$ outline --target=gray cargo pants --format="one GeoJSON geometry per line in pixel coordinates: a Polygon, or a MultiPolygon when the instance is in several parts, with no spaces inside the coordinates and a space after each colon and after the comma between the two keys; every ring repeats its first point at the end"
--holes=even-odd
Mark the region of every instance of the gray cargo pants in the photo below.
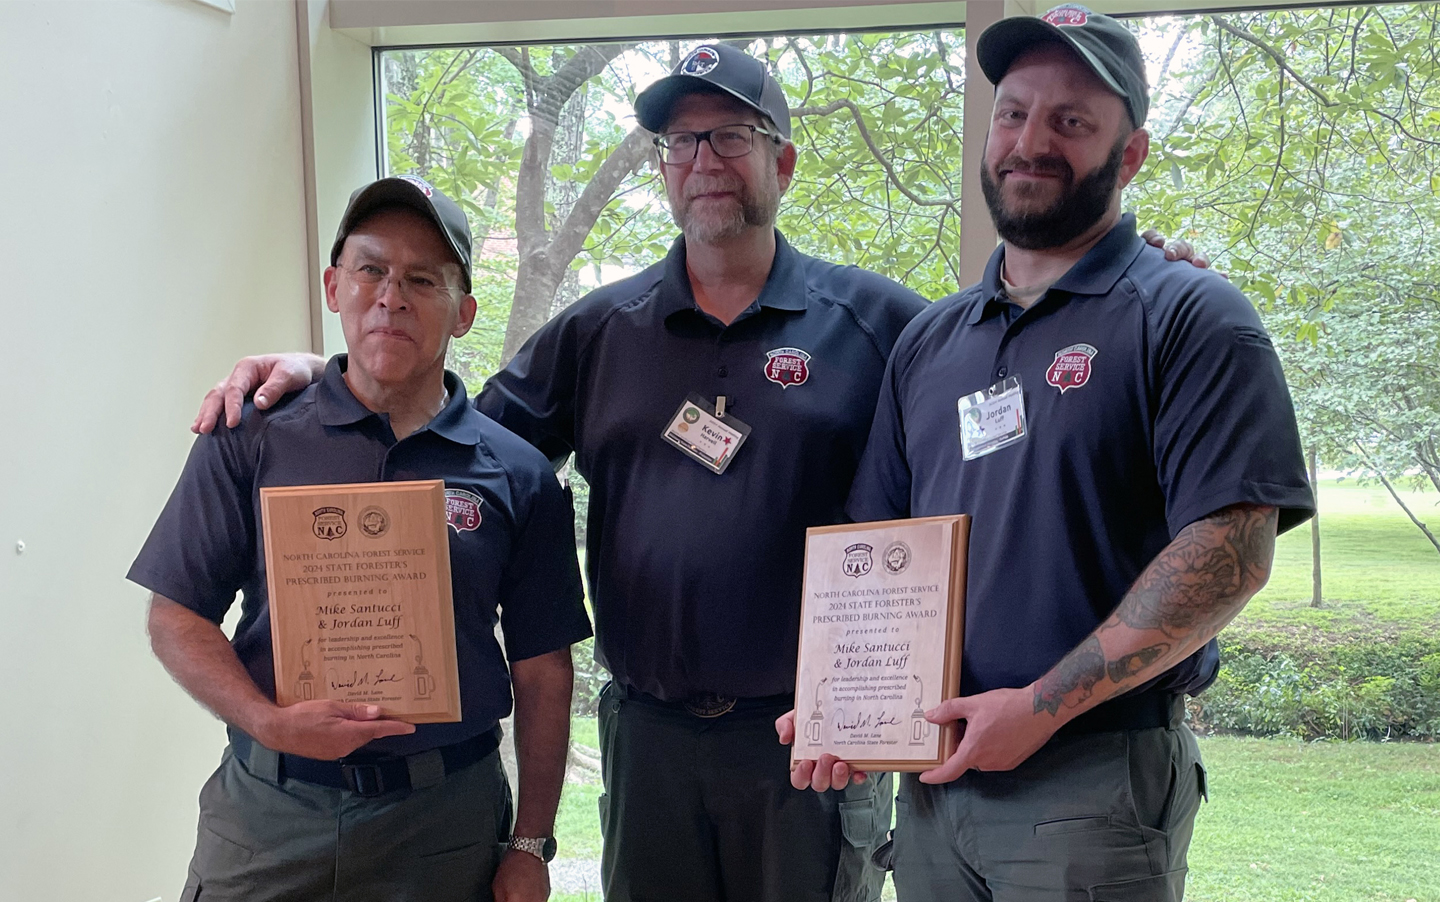
{"type": "Polygon", "coordinates": [[[1180,902],[1183,896],[1187,854],[1197,810],[1207,787],[1198,747],[1191,730],[1183,726],[1057,736],[1012,772],[969,772],[950,784],[927,786],[910,774],[902,777],[897,804],[894,874],[899,902],[1180,902]]]}
{"type": "Polygon", "coordinates": [[[415,788],[367,798],[350,791],[293,780],[277,782],[278,755],[256,744],[242,763],[227,746],[219,767],[201,790],[197,844],[180,902],[492,902],[491,883],[510,830],[510,793],[497,752],[450,775],[440,767],[430,768],[428,778],[417,780],[417,770],[411,769],[415,788]]]}

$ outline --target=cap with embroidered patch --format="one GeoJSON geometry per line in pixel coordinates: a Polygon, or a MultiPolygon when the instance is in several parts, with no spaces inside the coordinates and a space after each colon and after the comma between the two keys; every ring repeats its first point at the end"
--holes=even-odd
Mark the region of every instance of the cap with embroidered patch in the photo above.
{"type": "Polygon", "coordinates": [[[1144,60],[1136,37],[1116,20],[1075,4],[1065,4],[1051,9],[1041,17],[1019,16],[1005,18],[987,28],[977,42],[977,61],[990,83],[998,85],[1017,57],[1041,43],[1061,43],[1073,50],[1108,88],[1123,99],[1135,127],[1142,126],[1148,113],[1149,97],[1144,60]]]}
{"type": "Polygon", "coordinates": [[[717,92],[730,95],[770,119],[785,138],[791,137],[790,111],[781,86],[769,73],[764,63],[740,50],[725,44],[706,44],[693,49],[669,75],[653,83],[638,95],[635,102],[636,117],[642,128],[658,133],[669,124],[674,103],[682,97],[695,92],[717,92]]]}
{"type": "Polygon", "coordinates": [[[352,193],[331,250],[331,265],[337,263],[346,238],[363,219],[379,208],[392,205],[404,206],[415,210],[434,222],[462,268],[465,293],[471,293],[471,268],[472,238],[467,218],[459,206],[427,181],[416,176],[405,175],[380,179],[363,186],[352,193]]]}

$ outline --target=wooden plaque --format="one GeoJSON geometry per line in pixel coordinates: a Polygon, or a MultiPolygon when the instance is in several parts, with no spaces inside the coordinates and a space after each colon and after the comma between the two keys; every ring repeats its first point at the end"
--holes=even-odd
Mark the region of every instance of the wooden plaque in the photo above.
{"type": "Polygon", "coordinates": [[[959,693],[969,516],[959,515],[808,528],[796,694],[796,734],[791,761],[833,754],[861,770],[909,772],[926,770],[942,764],[955,750],[959,735],[955,723],[939,726],[925,720],[923,712],[959,693]]]}
{"type": "Polygon", "coordinates": [[[442,480],[261,488],[261,502],[277,700],[281,706],[315,698],[379,705],[386,716],[413,723],[460,721],[461,712],[444,488],[442,480]]]}

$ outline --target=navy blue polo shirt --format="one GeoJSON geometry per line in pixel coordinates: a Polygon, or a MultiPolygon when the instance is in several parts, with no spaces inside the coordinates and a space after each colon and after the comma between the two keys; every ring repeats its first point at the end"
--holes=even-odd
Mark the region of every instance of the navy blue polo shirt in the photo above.
{"type": "Polygon", "coordinates": [[[479,408],[559,461],[573,451],[576,469],[591,484],[586,566],[596,622],[597,657],[619,682],[667,700],[704,692],[758,698],[794,690],[805,527],[842,522],[843,506],[868,433],[886,358],[905,324],[926,305],[921,297],[876,273],[826,263],[797,252],[777,234],[776,256],[766,284],[756,301],[727,327],[697,307],[686,271],[684,240],[677,239],[666,259],[639,274],[588,294],[537,332],[504,370],[492,377],[476,401],[479,408]],[[691,391],[711,402],[724,394],[729,412],[753,429],[742,448],[721,476],[699,465],[662,439],[662,432],[691,391]]]}
{"type": "Polygon", "coordinates": [[[523,660],[563,648],[590,635],[574,542],[572,506],[547,461],[531,446],[473,409],[457,376],[444,374],[451,400],[427,426],[397,442],[386,415],[369,411],[350,391],[343,378],[347,355],[332,357],[321,380],[264,412],[247,404],[239,427],[229,431],[223,425],[197,439],[178,483],[127,577],[219,624],[239,591],[243,591],[242,614],[232,642],[237,655],[262,692],[274,699],[274,678],[259,489],[271,486],[444,479],[447,492],[468,492],[480,498],[478,524],[452,523],[449,536],[463,722],[418,725],[414,734],[379,739],[365,749],[402,755],[451,744],[491,729],[512,706],[507,660],[523,660]],[[503,656],[493,630],[499,619],[506,645],[503,656]]]}
{"type": "MultiPolygon", "coordinates": [[[[967,695],[1002,687],[1024,687],[1042,675],[1109,616],[1146,565],[1187,525],[1229,505],[1245,502],[1278,507],[1282,532],[1314,513],[1293,408],[1277,356],[1252,306],[1227,280],[1211,272],[1167,261],[1136,235],[1133,216],[1127,216],[1028,310],[1009,303],[1000,286],[1003,246],[992,256],[981,283],[935,304],[913,321],[898,343],[887,370],[871,438],[847,509],[856,520],[963,513],[972,515],[961,692],[967,695]],[[1021,378],[1029,433],[1023,441],[970,461],[962,460],[957,400],[1013,375],[1021,378]]],[[[1219,657],[1213,642],[1154,683],[1164,690],[1198,692],[1214,678],[1219,657]]]]}

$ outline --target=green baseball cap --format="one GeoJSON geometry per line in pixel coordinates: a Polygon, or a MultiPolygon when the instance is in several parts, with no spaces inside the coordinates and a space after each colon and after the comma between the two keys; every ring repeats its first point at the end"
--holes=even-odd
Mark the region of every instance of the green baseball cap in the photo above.
{"type": "Polygon", "coordinates": [[[997,85],[1019,55],[1043,43],[1060,43],[1072,49],[1106,86],[1123,99],[1135,127],[1142,126],[1148,113],[1149,97],[1144,60],[1135,36],[1116,20],[1075,4],[1065,4],[1051,9],[1041,17],[1019,16],[1005,18],[987,28],[977,42],[977,61],[989,81],[997,85]]]}

